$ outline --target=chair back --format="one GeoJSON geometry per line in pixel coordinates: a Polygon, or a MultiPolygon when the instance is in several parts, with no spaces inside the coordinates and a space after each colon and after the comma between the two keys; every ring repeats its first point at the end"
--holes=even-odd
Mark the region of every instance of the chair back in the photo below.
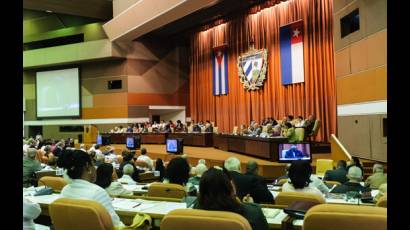
{"type": "Polygon", "coordinates": [[[177,209],[168,213],[163,219],[160,226],[160,230],[183,230],[187,229],[206,230],[210,229],[215,230],[250,230],[252,229],[248,221],[242,216],[236,213],[231,212],[219,211],[212,211],[193,209],[177,209]]]}
{"type": "Polygon", "coordinates": [[[188,126],[187,130],[188,128],[188,133],[192,133],[193,131],[193,126],[188,126]]]}
{"type": "Polygon", "coordinates": [[[287,205],[287,206],[297,201],[317,202],[322,204],[326,203],[325,199],[322,196],[314,194],[309,193],[297,192],[279,192],[276,198],[275,199],[275,204],[280,205],[287,205]]]}
{"type": "Polygon", "coordinates": [[[149,186],[147,195],[153,197],[159,197],[178,198],[182,198],[186,196],[186,192],[184,187],[178,184],[156,182],[154,182],[149,186]]]}
{"type": "Polygon", "coordinates": [[[325,184],[332,185],[336,185],[337,186],[342,184],[338,181],[324,181],[325,184]]]}
{"type": "Polygon", "coordinates": [[[331,159],[317,159],[316,164],[316,175],[323,176],[327,170],[333,170],[333,160],[331,159]]]}
{"type": "Polygon", "coordinates": [[[44,176],[40,178],[38,182],[38,186],[44,186],[51,187],[54,191],[55,192],[60,192],[67,183],[62,177],[48,176],[44,176]]]}
{"type": "Polygon", "coordinates": [[[57,175],[56,174],[56,170],[51,170],[49,171],[39,171],[35,172],[36,178],[38,180],[39,180],[43,177],[47,176],[52,177],[62,177],[57,175]]]}
{"type": "Polygon", "coordinates": [[[135,160],[135,166],[137,166],[143,168],[149,168],[149,167],[147,163],[147,162],[141,160],[137,160],[136,162],[135,160]]]}
{"type": "Polygon", "coordinates": [[[386,194],[384,195],[380,198],[379,199],[376,204],[376,206],[381,207],[387,208],[387,196],[386,194]]]}
{"type": "Polygon", "coordinates": [[[233,129],[233,134],[237,135],[238,133],[238,126],[234,126],[233,129]]]}
{"type": "Polygon", "coordinates": [[[53,225],[55,229],[62,230],[113,230],[114,228],[111,217],[105,207],[104,207],[99,203],[95,201],[91,200],[76,199],[64,198],[60,198],[53,202],[49,206],[49,212],[51,219],[53,225]]]}
{"type": "Polygon", "coordinates": [[[201,133],[204,133],[206,128],[205,127],[201,127],[201,133]]]}
{"type": "Polygon", "coordinates": [[[315,206],[308,210],[305,216],[303,226],[303,230],[323,230],[327,229],[338,230],[354,229],[367,230],[383,230],[387,229],[387,209],[378,207],[366,206],[358,206],[334,204],[321,204],[315,206]]]}
{"type": "Polygon", "coordinates": [[[153,128],[152,127],[148,127],[148,129],[147,127],[148,133],[152,133],[153,132],[153,128]]]}
{"type": "Polygon", "coordinates": [[[213,133],[218,134],[218,127],[213,127],[213,133]]]}
{"type": "Polygon", "coordinates": [[[313,127],[312,130],[311,136],[315,137],[318,133],[319,130],[321,126],[321,122],[318,118],[315,122],[313,127]]]}
{"type": "Polygon", "coordinates": [[[295,128],[295,133],[297,141],[298,142],[303,142],[305,139],[305,133],[304,128],[298,127],[300,128],[295,128]]]}

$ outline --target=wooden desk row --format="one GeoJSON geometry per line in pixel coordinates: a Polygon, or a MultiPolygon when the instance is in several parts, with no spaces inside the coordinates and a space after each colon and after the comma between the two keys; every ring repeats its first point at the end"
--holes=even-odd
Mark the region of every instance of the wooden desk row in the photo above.
{"type": "Polygon", "coordinates": [[[266,138],[234,135],[206,133],[143,133],[139,134],[135,133],[116,133],[108,134],[101,134],[106,136],[111,144],[125,144],[127,136],[141,136],[141,144],[164,144],[167,138],[184,138],[184,146],[214,147],[220,149],[220,150],[236,152],[272,161],[278,161],[278,144],[287,142],[287,138],[283,137],[266,138]]]}

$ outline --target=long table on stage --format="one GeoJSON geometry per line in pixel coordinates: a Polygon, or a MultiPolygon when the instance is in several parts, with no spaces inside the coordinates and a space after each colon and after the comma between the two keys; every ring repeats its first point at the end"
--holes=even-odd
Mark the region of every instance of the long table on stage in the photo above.
{"type": "Polygon", "coordinates": [[[167,137],[168,133],[106,133],[101,135],[106,136],[108,136],[110,144],[124,144],[126,143],[126,139],[127,137],[136,136],[140,136],[141,138],[141,144],[165,144],[165,141],[167,137]]]}
{"type": "Polygon", "coordinates": [[[183,138],[184,140],[184,145],[189,146],[195,146],[208,147],[212,147],[213,145],[213,133],[169,133],[168,137],[171,138],[183,138]]]}
{"type": "Polygon", "coordinates": [[[229,151],[241,153],[248,155],[273,161],[278,161],[278,144],[283,143],[287,143],[287,138],[283,137],[266,138],[245,136],[232,135],[220,134],[214,134],[213,141],[214,147],[225,151],[229,151]]]}
{"type": "Polygon", "coordinates": [[[213,133],[106,133],[102,136],[108,136],[110,144],[126,144],[126,138],[132,136],[141,136],[141,144],[164,144],[167,138],[184,138],[184,145],[188,146],[213,147],[213,133]]]}

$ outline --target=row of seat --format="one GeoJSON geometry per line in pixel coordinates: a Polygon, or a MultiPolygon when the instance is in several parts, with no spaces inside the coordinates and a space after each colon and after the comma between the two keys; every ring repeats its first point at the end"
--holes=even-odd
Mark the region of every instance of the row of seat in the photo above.
{"type": "MultiPolygon", "coordinates": [[[[306,214],[303,223],[303,230],[322,230],[326,229],[341,230],[351,229],[372,230],[387,229],[387,209],[378,207],[359,206],[351,207],[346,205],[324,204],[320,204],[311,208],[306,214]]],[[[96,201],[61,198],[50,204],[49,211],[50,216],[55,229],[64,230],[69,230],[73,229],[80,230],[91,230],[95,229],[106,230],[110,230],[114,229],[112,221],[106,209],[96,201]]],[[[228,230],[250,230],[252,229],[248,221],[240,215],[235,213],[222,211],[212,211],[189,209],[176,209],[165,215],[161,222],[160,227],[161,230],[171,230],[196,229],[201,230],[210,229],[217,230],[221,229],[228,230]]],[[[150,225],[152,220],[148,217],[141,225],[150,225]]]]}

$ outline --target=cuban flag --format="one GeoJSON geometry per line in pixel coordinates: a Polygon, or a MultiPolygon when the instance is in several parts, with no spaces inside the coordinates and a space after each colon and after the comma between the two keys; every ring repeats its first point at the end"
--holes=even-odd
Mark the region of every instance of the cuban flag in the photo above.
{"type": "Polygon", "coordinates": [[[213,95],[224,95],[228,94],[228,59],[226,46],[222,46],[218,47],[215,47],[214,50],[212,59],[213,69],[213,95]]]}
{"type": "Polygon", "coordinates": [[[298,21],[285,26],[280,28],[280,49],[282,85],[285,85],[297,83],[304,82],[304,70],[303,47],[303,21],[298,21]]]}

